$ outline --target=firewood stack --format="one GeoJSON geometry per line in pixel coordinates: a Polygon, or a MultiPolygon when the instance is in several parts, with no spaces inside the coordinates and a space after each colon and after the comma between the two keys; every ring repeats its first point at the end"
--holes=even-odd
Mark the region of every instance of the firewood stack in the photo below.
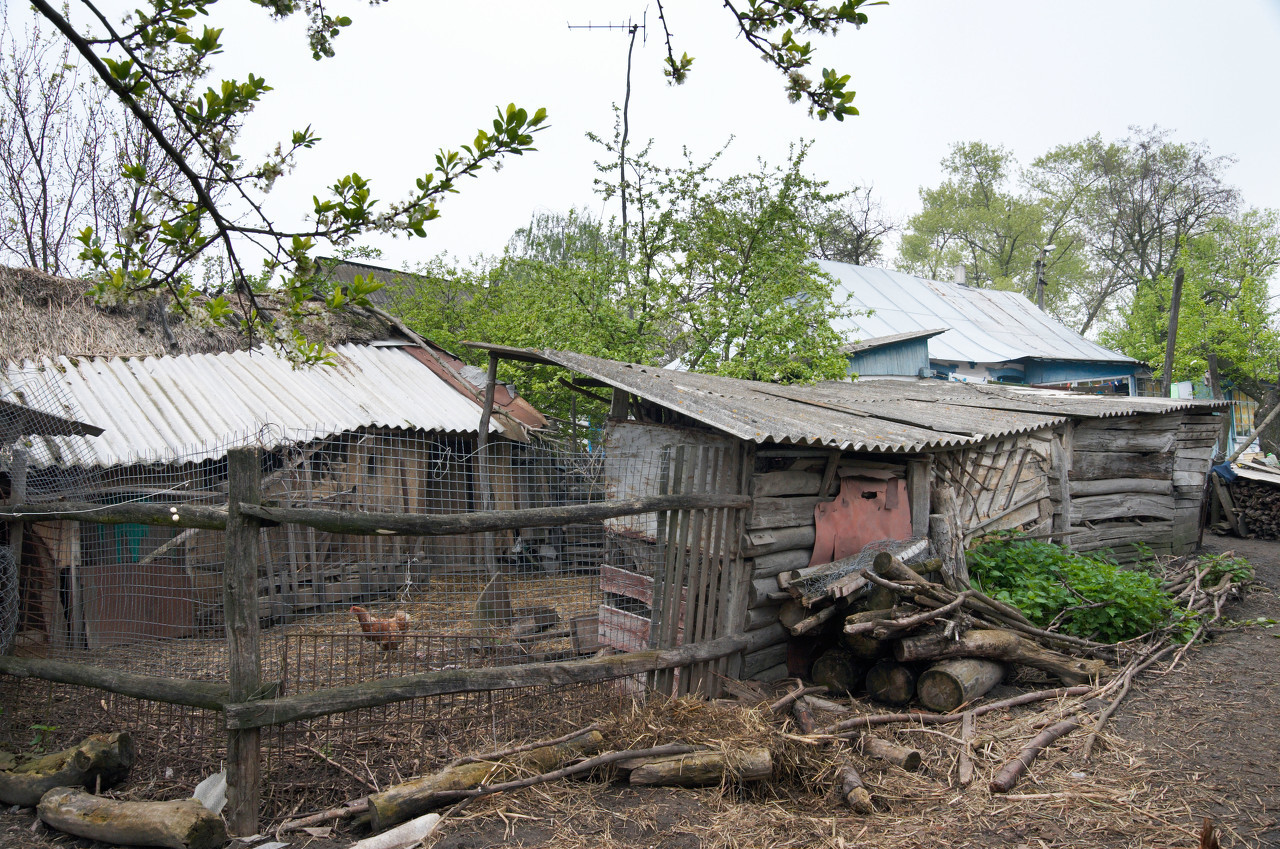
{"type": "Polygon", "coordinates": [[[1244,526],[1244,535],[1250,538],[1272,540],[1280,538],[1280,473],[1276,473],[1277,483],[1273,484],[1261,481],[1239,478],[1230,485],[1230,495],[1235,507],[1236,517],[1244,526]]]}
{"type": "MultiPolygon", "coordinates": [[[[872,546],[859,555],[821,568],[825,571],[779,576],[779,584],[793,597],[783,607],[781,618],[794,637],[804,637],[817,650],[808,669],[791,669],[834,691],[863,692],[886,704],[903,705],[915,699],[934,711],[950,711],[983,695],[1003,679],[1006,664],[1016,663],[1039,669],[1069,685],[1088,683],[1108,670],[1107,660],[1114,659],[1113,649],[1106,645],[1039,629],[1018,610],[971,588],[958,592],[921,576],[938,567],[936,561],[926,559],[927,545],[921,540],[872,546]]],[[[801,665],[802,652],[793,652],[794,666],[801,665]]]]}

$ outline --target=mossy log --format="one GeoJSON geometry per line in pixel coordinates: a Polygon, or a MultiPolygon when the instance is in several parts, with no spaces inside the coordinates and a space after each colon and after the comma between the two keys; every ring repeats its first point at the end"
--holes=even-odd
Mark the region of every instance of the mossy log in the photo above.
{"type": "Polygon", "coordinates": [[[136,759],[132,738],[128,732],[118,732],[109,734],[92,735],[76,746],[29,761],[11,770],[0,771],[0,801],[7,805],[35,806],[46,792],[56,787],[82,787],[88,789],[110,789],[125,778],[136,759]]]}
{"type": "Polygon", "coordinates": [[[71,787],[60,787],[48,791],[39,802],[37,812],[40,819],[51,828],[70,834],[108,844],[176,849],[218,849],[229,841],[224,820],[193,799],[158,802],[132,802],[112,800],[71,787]]]}
{"type": "Polygon", "coordinates": [[[484,784],[494,784],[524,775],[549,772],[572,759],[597,753],[603,745],[603,738],[599,731],[590,731],[564,742],[536,748],[504,760],[497,764],[486,761],[459,764],[446,767],[438,772],[412,779],[369,795],[370,823],[375,833],[428,812],[432,808],[447,804],[447,791],[469,790],[484,784]]]}
{"type": "Polygon", "coordinates": [[[1003,679],[1005,672],[1004,666],[998,662],[979,658],[956,658],[942,661],[934,665],[920,675],[917,685],[917,695],[922,705],[931,710],[947,713],[982,696],[1003,679]]]}
{"type": "Polygon", "coordinates": [[[734,752],[705,751],[660,758],[636,766],[631,772],[629,780],[632,785],[653,786],[657,785],[694,787],[720,784],[725,780],[738,783],[768,779],[772,776],[772,758],[768,749],[747,749],[734,752]]]}
{"type": "Polygon", "coordinates": [[[840,793],[846,804],[857,813],[866,815],[874,812],[871,796],[859,774],[851,763],[844,761],[841,765],[839,775],[841,783],[840,793]]]}
{"type": "Polygon", "coordinates": [[[997,629],[975,629],[967,632],[958,639],[952,639],[940,633],[910,637],[900,640],[895,647],[895,657],[901,661],[940,659],[956,657],[978,657],[1022,664],[1048,672],[1069,685],[1083,684],[1107,671],[1108,667],[1104,661],[1095,659],[1082,659],[1050,650],[1009,630],[997,629]]]}
{"type": "Polygon", "coordinates": [[[811,672],[812,682],[825,686],[830,691],[838,693],[856,693],[862,689],[868,664],[843,649],[838,648],[826,651],[814,661],[811,672]]]}
{"type": "Polygon", "coordinates": [[[867,672],[865,686],[868,696],[877,701],[887,704],[898,706],[907,704],[916,695],[917,679],[915,672],[910,667],[892,660],[883,660],[876,664],[867,672]]]}

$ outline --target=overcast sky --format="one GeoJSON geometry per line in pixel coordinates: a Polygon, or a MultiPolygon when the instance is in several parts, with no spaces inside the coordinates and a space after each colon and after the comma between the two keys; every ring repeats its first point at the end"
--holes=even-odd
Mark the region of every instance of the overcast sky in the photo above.
{"type": "Polygon", "coordinates": [[[373,180],[375,195],[392,200],[430,167],[435,149],[465,144],[505,103],[548,108],[551,127],[537,137],[539,150],[463,186],[428,229],[429,238],[379,242],[386,265],[399,266],[444,251],[463,257],[498,251],[535,210],[562,211],[576,205],[607,216],[614,213],[593,192],[594,162],[602,151],[584,138],[588,131],[611,135],[614,105],[624,98],[627,35],[617,30],[569,30],[568,25],[619,23],[648,16],[648,43],[637,43],[632,74],[632,140],[654,139],[657,158],[676,162],[682,145],[705,157],[734,137],[724,163],[731,170],[755,169],[758,157],[778,164],[796,139],[814,139],[809,172],[839,188],[872,183],[890,211],[902,218],[918,210],[918,190],[940,180],[939,161],[955,141],[979,139],[1008,147],[1026,163],[1051,147],[1099,133],[1107,140],[1122,137],[1129,125],[1161,125],[1182,141],[1200,141],[1239,160],[1228,174],[1251,205],[1280,208],[1280,124],[1274,100],[1280,72],[1280,0],[1234,0],[1218,3],[1148,0],[1058,3],[1017,0],[901,0],[868,9],[870,24],[818,42],[818,63],[852,74],[860,117],[820,123],[784,98],[782,78],[736,37],[733,18],[715,0],[669,0],[666,7],[677,50],[695,57],[693,73],[685,86],[668,87],[660,71],[664,50],[655,5],[636,2],[452,2],[393,0],[374,9],[358,2],[341,9],[355,20],[337,41],[338,58],[315,63],[306,46],[301,20],[274,25],[259,8],[218,9],[227,47],[219,69],[227,75],[254,71],[275,87],[248,127],[246,152],[263,150],[309,123],[324,140],[277,189],[271,205],[284,218],[305,214],[313,191],[352,169],[373,180]]]}

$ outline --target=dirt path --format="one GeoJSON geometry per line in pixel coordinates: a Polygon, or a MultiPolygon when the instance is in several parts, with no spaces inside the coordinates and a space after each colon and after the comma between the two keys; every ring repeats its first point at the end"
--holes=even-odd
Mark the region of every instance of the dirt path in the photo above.
{"type": "MultiPolygon", "coordinates": [[[[1187,666],[1161,678],[1147,677],[1117,715],[1114,730],[1123,737],[1141,744],[1143,757],[1158,770],[1171,792],[1185,792],[1188,805],[1215,818],[1240,844],[1261,849],[1280,846],[1280,680],[1280,626],[1231,629],[1192,651],[1187,666]]],[[[1216,552],[1235,550],[1255,566],[1257,585],[1226,613],[1232,620],[1280,619],[1280,543],[1206,536],[1205,549],[1216,552]]]]}
{"type": "MultiPolygon", "coordinates": [[[[1192,650],[1179,668],[1164,677],[1144,676],[1112,722],[1110,733],[1122,738],[1150,793],[1184,814],[1171,815],[1168,831],[1156,835],[1092,830],[1088,821],[1059,817],[1050,806],[1028,816],[966,823],[956,816],[927,843],[952,849],[1003,846],[1031,849],[1054,847],[1195,847],[1188,835],[1206,814],[1218,822],[1224,849],[1280,847],[1280,653],[1280,625],[1230,628],[1192,650]]],[[[694,849],[703,845],[738,846],[731,834],[739,829],[750,833],[765,819],[780,826],[770,845],[846,847],[873,839],[864,824],[828,819],[825,833],[809,832],[816,820],[787,822],[789,816],[827,807],[816,796],[793,800],[728,798],[715,791],[652,790],[567,784],[528,791],[535,798],[509,799],[508,815],[477,812],[449,823],[434,849],[471,849],[483,846],[556,846],[569,831],[585,845],[694,849]]],[[[1280,544],[1208,536],[1205,549],[1215,552],[1234,550],[1255,564],[1257,584],[1225,614],[1236,622],[1280,618],[1280,544]]],[[[108,849],[101,845],[32,828],[32,810],[0,810],[0,849],[55,846],[70,849],[108,849]]],[[[309,849],[346,849],[352,839],[301,839],[292,845],[309,849]]],[[[897,821],[892,813],[868,823],[884,840],[897,821]]],[[[933,804],[946,805],[955,792],[941,786],[933,804]]],[[[907,843],[890,839],[885,845],[926,845],[904,834],[907,843]]]]}

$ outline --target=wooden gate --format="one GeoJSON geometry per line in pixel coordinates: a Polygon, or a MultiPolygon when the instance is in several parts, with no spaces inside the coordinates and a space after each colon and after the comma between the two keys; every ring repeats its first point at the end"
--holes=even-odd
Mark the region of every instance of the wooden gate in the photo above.
{"type": "MultiPolygon", "coordinates": [[[[747,511],[738,507],[671,511],[658,515],[657,532],[663,561],[655,573],[649,646],[657,649],[702,642],[740,632],[745,618],[750,575],[744,564],[741,547],[747,511]]],[[[750,470],[748,447],[738,441],[701,435],[694,442],[664,447],[660,486],[660,494],[703,494],[746,495],[750,470]]],[[[665,670],[653,674],[652,685],[657,691],[676,695],[696,692],[711,698],[719,694],[721,676],[736,676],[742,660],[737,656],[699,663],[684,670],[665,670]]]]}

